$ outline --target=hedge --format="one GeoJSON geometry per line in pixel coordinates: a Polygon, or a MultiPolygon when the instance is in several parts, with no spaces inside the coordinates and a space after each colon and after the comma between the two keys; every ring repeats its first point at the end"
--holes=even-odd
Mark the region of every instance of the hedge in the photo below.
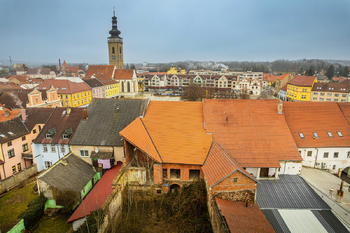
{"type": "Polygon", "coordinates": [[[45,204],[47,200],[47,199],[41,192],[41,194],[28,204],[28,208],[20,215],[22,217],[24,221],[24,225],[26,230],[30,230],[31,229],[37,224],[44,214],[45,204]]]}

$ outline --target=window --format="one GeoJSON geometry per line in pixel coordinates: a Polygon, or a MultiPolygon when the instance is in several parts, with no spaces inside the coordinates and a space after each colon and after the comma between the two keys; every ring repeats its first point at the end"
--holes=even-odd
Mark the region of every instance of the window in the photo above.
{"type": "Polygon", "coordinates": [[[327,93],[327,96],[332,96],[332,93],[327,93]]]}
{"type": "Polygon", "coordinates": [[[336,168],[336,165],[333,165],[333,170],[337,169],[336,168]]]}
{"type": "Polygon", "coordinates": [[[321,96],[324,96],[326,94],[324,93],[320,93],[321,96]]]}
{"type": "Polygon", "coordinates": [[[80,105],[80,100],[78,100],[78,105],[80,105]]]}
{"type": "Polygon", "coordinates": [[[238,178],[234,178],[234,179],[233,183],[237,183],[238,178]]]}
{"type": "Polygon", "coordinates": [[[56,148],[55,145],[51,145],[51,152],[56,152],[56,148]]]}
{"type": "Polygon", "coordinates": [[[116,48],[112,47],[112,54],[115,54],[115,49],[116,48]]]}
{"type": "Polygon", "coordinates": [[[326,101],[331,101],[330,97],[329,99],[328,97],[326,101]]]}
{"type": "Polygon", "coordinates": [[[28,144],[27,143],[25,144],[22,145],[23,152],[28,151],[28,144]]]}
{"type": "Polygon", "coordinates": [[[43,152],[48,152],[47,144],[43,144],[43,152]]]}
{"type": "Polygon", "coordinates": [[[63,133],[62,135],[62,139],[69,139],[70,134],[69,136],[67,133],[63,133]]]}
{"type": "Polygon", "coordinates": [[[299,133],[300,138],[303,139],[305,138],[303,134],[304,133],[299,133]]]}
{"type": "Polygon", "coordinates": [[[79,98],[79,94],[77,94],[77,98],[79,98]]]}
{"type": "Polygon", "coordinates": [[[341,102],[346,102],[346,100],[344,99],[342,99],[341,102]]]}
{"type": "Polygon", "coordinates": [[[74,101],[74,105],[76,105],[76,101],[74,101]]]}
{"type": "Polygon", "coordinates": [[[8,157],[11,158],[15,156],[14,151],[14,149],[10,149],[12,150],[8,150],[8,157]]]}
{"type": "Polygon", "coordinates": [[[346,94],[342,94],[342,97],[346,97],[346,94]]]}
{"type": "Polygon", "coordinates": [[[333,137],[331,132],[327,132],[327,133],[329,137],[333,137]]]}
{"type": "Polygon", "coordinates": [[[334,94],[335,97],[338,97],[340,95],[338,94],[334,94]]]}
{"type": "Polygon", "coordinates": [[[12,172],[15,173],[16,173],[16,166],[12,166],[12,172]]]}
{"type": "Polygon", "coordinates": [[[337,131],[337,133],[339,137],[343,137],[342,133],[339,131],[337,131]]]}
{"type": "Polygon", "coordinates": [[[45,164],[45,168],[48,168],[52,166],[52,162],[50,161],[45,161],[44,164],[45,164]]]}
{"type": "Polygon", "coordinates": [[[41,131],[41,126],[39,124],[39,131],[41,131]]]}
{"type": "Polygon", "coordinates": [[[80,153],[81,157],[89,157],[89,155],[88,150],[80,150],[80,153]]]}
{"type": "Polygon", "coordinates": [[[347,156],[347,158],[350,158],[350,151],[348,151],[347,156]]]}
{"type": "Polygon", "coordinates": [[[307,92],[307,89],[303,89],[302,92],[307,92]]]}
{"type": "Polygon", "coordinates": [[[308,157],[311,157],[312,155],[312,151],[308,151],[307,154],[308,157]]]}
{"type": "Polygon", "coordinates": [[[313,97],[313,100],[317,100],[317,98],[315,97],[313,97]]]}
{"type": "Polygon", "coordinates": [[[324,152],[324,156],[322,157],[327,158],[328,158],[329,152],[324,152]]]}
{"type": "Polygon", "coordinates": [[[335,102],[338,102],[338,99],[334,99],[335,102]]]}
{"type": "Polygon", "coordinates": [[[23,170],[21,168],[21,163],[18,163],[17,166],[18,171],[19,171],[23,170]]]}
{"type": "Polygon", "coordinates": [[[33,134],[36,134],[36,129],[34,129],[33,132],[33,134]]]}
{"type": "Polygon", "coordinates": [[[61,153],[65,153],[65,149],[64,145],[60,145],[60,147],[61,153]]]}
{"type": "Polygon", "coordinates": [[[318,95],[318,92],[314,92],[314,95],[318,95]]]}
{"type": "Polygon", "coordinates": [[[47,140],[48,139],[52,139],[52,134],[49,132],[47,132],[45,136],[47,140]]]}
{"type": "Polygon", "coordinates": [[[22,141],[25,141],[26,140],[26,136],[23,136],[22,139],[22,141]]]}
{"type": "Polygon", "coordinates": [[[315,132],[313,132],[314,138],[319,138],[318,134],[315,132]]]}
{"type": "Polygon", "coordinates": [[[10,146],[12,146],[12,141],[9,141],[7,144],[8,148],[10,146]]]}
{"type": "Polygon", "coordinates": [[[334,154],[333,158],[338,158],[339,152],[334,152],[334,154]]]}

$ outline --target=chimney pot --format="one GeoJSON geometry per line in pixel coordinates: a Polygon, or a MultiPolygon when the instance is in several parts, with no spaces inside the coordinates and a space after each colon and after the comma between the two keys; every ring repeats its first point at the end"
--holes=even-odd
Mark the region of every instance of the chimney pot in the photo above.
{"type": "Polygon", "coordinates": [[[26,110],[25,109],[21,109],[21,116],[23,121],[27,120],[26,119],[26,110]]]}
{"type": "Polygon", "coordinates": [[[85,108],[82,112],[83,118],[83,120],[86,120],[88,118],[87,111],[85,108]]]}

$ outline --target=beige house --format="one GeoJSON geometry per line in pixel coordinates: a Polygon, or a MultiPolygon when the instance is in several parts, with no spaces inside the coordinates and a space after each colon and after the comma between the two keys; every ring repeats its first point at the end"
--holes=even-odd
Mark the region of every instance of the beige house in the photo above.
{"type": "Polygon", "coordinates": [[[340,102],[349,102],[349,85],[347,84],[333,83],[315,83],[312,89],[311,93],[311,97],[310,101],[318,102],[322,102],[326,101],[331,102],[329,101],[340,102]]]}
{"type": "Polygon", "coordinates": [[[275,92],[278,93],[279,93],[280,89],[284,86],[290,81],[294,78],[291,74],[285,73],[287,74],[284,74],[278,78],[275,82],[275,92]]]}

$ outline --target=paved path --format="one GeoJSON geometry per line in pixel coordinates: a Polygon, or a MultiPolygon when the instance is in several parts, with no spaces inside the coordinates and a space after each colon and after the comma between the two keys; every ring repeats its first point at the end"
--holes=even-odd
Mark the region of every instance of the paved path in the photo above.
{"type": "Polygon", "coordinates": [[[301,171],[301,175],[305,181],[313,186],[319,190],[324,195],[328,197],[334,201],[342,207],[348,212],[350,213],[350,193],[348,190],[350,185],[344,181],[343,189],[344,193],[343,199],[337,196],[337,190],[339,190],[341,182],[341,179],[328,172],[313,168],[303,167],[301,171]],[[330,189],[333,189],[331,196],[330,194],[330,189]]]}

